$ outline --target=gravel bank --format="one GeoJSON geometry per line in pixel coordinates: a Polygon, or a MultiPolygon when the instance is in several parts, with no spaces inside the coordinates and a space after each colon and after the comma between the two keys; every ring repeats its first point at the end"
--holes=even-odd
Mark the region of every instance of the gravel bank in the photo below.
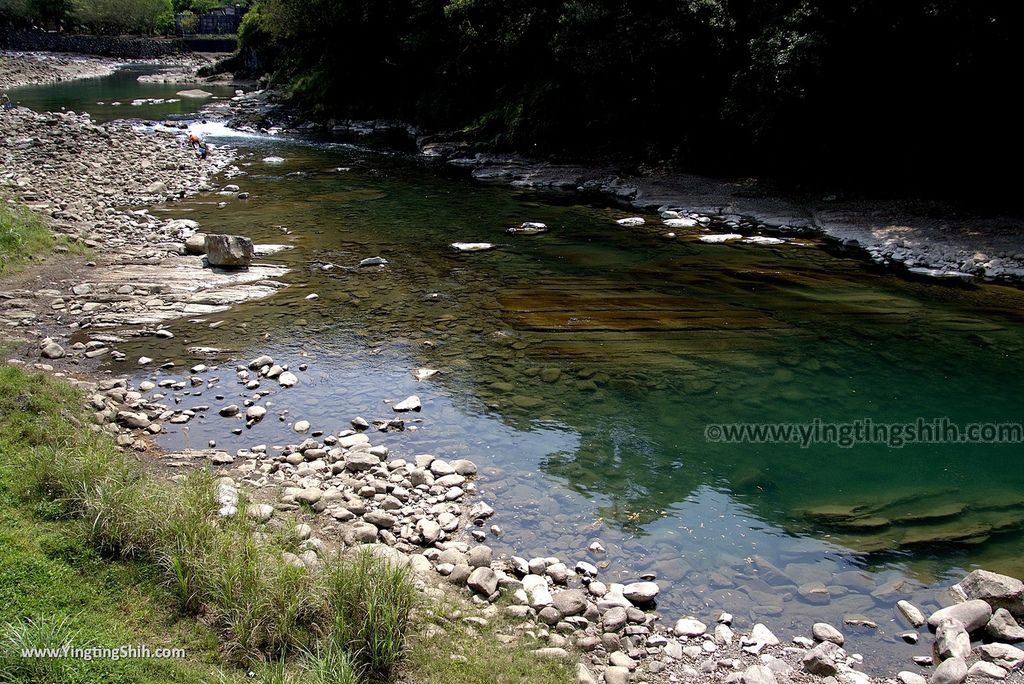
{"type": "MultiPolygon", "coordinates": [[[[410,125],[394,121],[332,121],[317,124],[304,119],[283,103],[277,93],[266,91],[252,94],[234,105],[230,114],[235,127],[288,131],[300,134],[316,129],[345,139],[399,147],[404,143],[426,158],[464,169],[478,180],[540,190],[596,196],[645,212],[666,212],[703,217],[714,223],[732,222],[781,234],[807,232],[820,234],[879,263],[920,277],[1024,284],[1024,218],[1018,215],[963,211],[942,201],[844,199],[840,197],[789,197],[767,191],[756,182],[680,174],[629,174],[610,166],[548,162],[516,156],[480,152],[448,136],[425,135],[410,125]]],[[[677,227],[666,225],[666,231],[678,232],[677,227]]]]}
{"type": "Polygon", "coordinates": [[[115,71],[120,62],[112,59],[59,53],[2,51],[0,55],[0,90],[22,85],[53,83],[76,79],[109,75],[115,71]]]}

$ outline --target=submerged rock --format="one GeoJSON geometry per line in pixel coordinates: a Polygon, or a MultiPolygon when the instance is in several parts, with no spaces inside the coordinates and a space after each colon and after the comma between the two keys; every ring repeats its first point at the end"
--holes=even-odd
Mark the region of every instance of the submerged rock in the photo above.
{"type": "Polygon", "coordinates": [[[475,252],[486,251],[494,249],[495,245],[491,243],[482,242],[476,243],[469,243],[458,242],[450,244],[450,247],[456,251],[461,252],[475,252]]]}
{"type": "Polygon", "coordinates": [[[534,235],[546,232],[548,230],[545,224],[539,223],[524,223],[520,226],[507,229],[507,232],[514,235],[534,235]]]}
{"type": "Polygon", "coordinates": [[[392,406],[393,411],[397,412],[420,411],[421,409],[421,402],[418,396],[413,395],[392,406]]]}
{"type": "Polygon", "coordinates": [[[742,235],[733,233],[728,233],[726,234],[718,234],[702,236],[698,239],[702,242],[715,244],[716,243],[723,243],[729,241],[738,240],[743,237],[742,235]]]}
{"type": "Polygon", "coordinates": [[[438,370],[423,368],[415,369],[412,373],[413,377],[418,381],[426,380],[439,372],[438,370]]]}
{"type": "Polygon", "coordinates": [[[641,217],[627,217],[629,218],[618,219],[616,222],[618,225],[626,227],[632,227],[641,226],[645,224],[645,220],[641,217]]]}

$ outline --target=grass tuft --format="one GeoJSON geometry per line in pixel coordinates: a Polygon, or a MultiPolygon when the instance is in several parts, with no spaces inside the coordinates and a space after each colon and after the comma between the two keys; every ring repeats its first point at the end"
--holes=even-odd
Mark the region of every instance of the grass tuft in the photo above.
{"type": "MultiPolygon", "coordinates": [[[[175,599],[180,613],[199,616],[217,635],[222,660],[252,670],[266,681],[333,682],[337,684],[393,681],[402,658],[416,594],[407,571],[365,552],[341,559],[323,558],[317,572],[285,561],[284,551],[297,551],[297,539],[288,526],[259,528],[245,514],[246,502],[242,496],[234,516],[219,517],[212,474],[199,471],[173,484],[147,475],[137,462],[116,449],[107,434],[82,430],[67,407],[81,405],[81,396],[64,385],[11,367],[0,366],[0,451],[3,466],[19,474],[9,479],[23,508],[45,510],[46,517],[77,533],[61,541],[44,535],[40,544],[48,556],[63,557],[94,554],[94,564],[104,557],[142,564],[156,572],[164,592],[175,599]]],[[[36,623],[24,623],[22,632],[36,623]]]]}
{"type": "Polygon", "coordinates": [[[81,244],[53,234],[43,219],[25,206],[12,203],[4,203],[0,195],[0,276],[15,272],[23,268],[33,261],[46,257],[56,248],[76,255],[90,257],[94,256],[93,251],[81,244]]]}
{"type": "Polygon", "coordinates": [[[397,668],[404,651],[404,642],[415,597],[408,570],[375,556],[369,550],[361,550],[350,560],[330,566],[324,574],[327,601],[333,614],[333,638],[344,644],[357,660],[369,681],[388,681],[397,668]]]}
{"type": "Polygon", "coordinates": [[[25,207],[0,204],[0,275],[9,272],[38,256],[48,254],[56,244],[56,239],[41,218],[25,207]]]}

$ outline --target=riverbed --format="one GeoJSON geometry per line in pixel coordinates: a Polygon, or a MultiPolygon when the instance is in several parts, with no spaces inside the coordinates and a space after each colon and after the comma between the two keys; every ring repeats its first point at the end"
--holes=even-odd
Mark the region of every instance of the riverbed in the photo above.
{"type": "MultiPolygon", "coordinates": [[[[865,652],[871,672],[901,670],[920,649],[902,643],[892,605],[907,597],[925,609],[937,607],[937,588],[975,567],[1024,576],[1024,475],[1015,463],[1021,444],[731,444],[707,440],[716,424],[840,422],[904,423],[946,418],[953,424],[1020,422],[1024,333],[1024,294],[1015,288],[911,281],[829,249],[814,238],[785,236],[782,244],[700,242],[701,236],[734,232],[773,237],[755,226],[712,222],[692,230],[668,229],[656,213],[641,214],[645,225],[626,227],[615,221],[635,215],[610,206],[482,184],[413,157],[339,144],[247,135],[212,125],[195,127],[214,144],[237,147],[239,175],[224,179],[250,194],[207,194],[150,209],[161,216],[195,219],[206,232],[241,234],[290,248],[260,260],[288,268],[289,289],[211,317],[178,320],[171,340],[140,339],[119,344],[133,370],[139,355],[177,364],[172,369],[135,371],[135,380],[181,378],[194,363],[221,364],[222,386],[190,392],[197,404],[237,403],[251,393],[231,383],[233,365],[265,353],[305,370],[297,387],[267,403],[273,416],[236,436],[214,410],[183,427],[168,425],[159,442],[168,449],[205,446],[210,439],[226,450],[300,441],[290,427],[298,419],[328,433],[347,428],[352,417],[396,418],[386,401],[419,395],[423,411],[404,416],[406,429],[373,437],[397,454],[472,459],[480,465],[479,496],[495,507],[503,536],[487,540],[498,550],[600,563],[609,581],[654,573],[664,589],[658,603],[666,615],[710,618],[727,609],[741,628],[763,620],[783,635],[816,621],[872,620],[878,628],[846,626],[849,650],[865,652]],[[490,252],[457,253],[452,242],[493,242],[490,252]],[[543,222],[549,231],[532,236],[507,233],[524,222],[543,222]],[[362,258],[386,258],[386,267],[357,268],[362,258]],[[420,367],[439,371],[420,382],[410,372],[420,367]],[[221,350],[201,358],[187,351],[197,346],[221,350]]],[[[19,91],[20,100],[90,112],[99,98],[79,96],[66,85],[19,91]]],[[[159,120],[174,112],[139,105],[129,115],[159,120]]],[[[138,98],[128,80],[120,80],[118,98],[138,98]]],[[[119,116],[103,104],[96,117],[119,116]]]]}

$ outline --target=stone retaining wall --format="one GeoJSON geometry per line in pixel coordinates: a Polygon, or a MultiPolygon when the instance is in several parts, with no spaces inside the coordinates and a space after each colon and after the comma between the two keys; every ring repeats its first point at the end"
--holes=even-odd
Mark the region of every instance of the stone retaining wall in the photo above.
{"type": "Polygon", "coordinates": [[[63,52],[96,55],[126,59],[146,59],[181,53],[187,50],[186,46],[176,39],[141,36],[114,36],[82,35],[26,30],[0,29],[0,48],[11,50],[63,52]]]}

